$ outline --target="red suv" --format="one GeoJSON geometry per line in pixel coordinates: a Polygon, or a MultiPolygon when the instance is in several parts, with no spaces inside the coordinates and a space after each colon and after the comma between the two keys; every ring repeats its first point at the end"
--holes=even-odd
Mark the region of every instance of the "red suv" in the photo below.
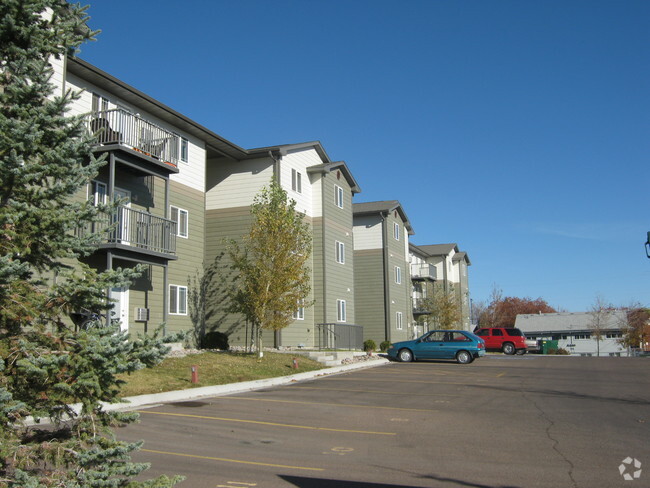
{"type": "Polygon", "coordinates": [[[474,333],[485,341],[486,349],[490,350],[500,350],[509,355],[518,354],[525,354],[527,350],[526,339],[525,335],[518,328],[481,328],[474,331],[474,333]]]}

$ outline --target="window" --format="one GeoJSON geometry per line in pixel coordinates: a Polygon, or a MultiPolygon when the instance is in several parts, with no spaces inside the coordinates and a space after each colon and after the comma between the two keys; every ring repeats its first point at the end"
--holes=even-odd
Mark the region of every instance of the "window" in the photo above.
{"type": "Polygon", "coordinates": [[[397,284],[401,284],[402,280],[401,275],[401,267],[397,266],[396,265],[394,269],[395,271],[395,283],[397,284]]]}
{"type": "Polygon", "coordinates": [[[301,173],[297,171],[294,169],[292,169],[292,190],[296,191],[297,193],[301,193],[301,173]]]}
{"type": "Polygon", "coordinates": [[[298,304],[298,306],[297,310],[293,312],[293,319],[296,320],[304,320],[304,300],[299,300],[297,306],[298,304]]]}
{"type": "Polygon", "coordinates": [[[492,331],[492,335],[495,336],[503,336],[503,332],[499,329],[493,329],[492,331]]]}
{"type": "Polygon", "coordinates": [[[169,313],[173,315],[187,315],[187,286],[169,285],[169,313]]]}
{"type": "Polygon", "coordinates": [[[105,183],[100,182],[96,181],[92,181],[91,183],[89,199],[92,199],[93,205],[104,204],[106,203],[107,187],[105,183]]]}
{"type": "Polygon", "coordinates": [[[180,144],[179,157],[180,161],[184,163],[188,163],[189,143],[187,139],[181,137],[180,144]]]}
{"type": "Polygon", "coordinates": [[[109,100],[96,93],[92,93],[92,112],[96,113],[101,111],[103,112],[109,109],[109,100]]]}
{"type": "Polygon", "coordinates": [[[345,262],[345,247],[344,243],[337,241],[335,243],[336,258],[336,262],[342,264],[346,263],[345,262]]]}
{"type": "Polygon", "coordinates": [[[170,206],[171,220],[177,223],[177,236],[188,238],[188,211],[174,206],[170,206]]]}
{"type": "Polygon", "coordinates": [[[510,336],[523,336],[523,334],[521,331],[521,330],[514,328],[506,328],[505,330],[507,335],[510,336]]]}
{"type": "Polygon", "coordinates": [[[338,208],[343,208],[343,190],[341,186],[335,185],[335,202],[338,208]]]}
{"type": "Polygon", "coordinates": [[[340,322],[345,322],[346,320],[346,301],[344,300],[337,300],[337,321],[340,322]]]}
{"type": "Polygon", "coordinates": [[[402,330],[403,327],[402,322],[402,312],[396,312],[396,329],[398,330],[402,330]]]}
{"type": "Polygon", "coordinates": [[[398,223],[394,223],[394,236],[395,240],[399,240],[400,238],[400,227],[398,223]]]}

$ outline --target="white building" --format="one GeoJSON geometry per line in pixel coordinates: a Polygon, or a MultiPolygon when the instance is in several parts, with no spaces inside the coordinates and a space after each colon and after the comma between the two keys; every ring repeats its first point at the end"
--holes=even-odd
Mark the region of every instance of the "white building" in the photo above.
{"type": "Polygon", "coordinates": [[[558,348],[566,349],[571,355],[588,356],[598,356],[598,348],[600,356],[629,356],[629,351],[619,343],[623,335],[622,328],[626,322],[626,311],[611,311],[605,315],[603,331],[599,345],[592,331],[593,314],[587,312],[577,313],[558,313],[528,314],[518,315],[514,326],[520,329],[529,339],[544,340],[558,340],[558,348]]]}

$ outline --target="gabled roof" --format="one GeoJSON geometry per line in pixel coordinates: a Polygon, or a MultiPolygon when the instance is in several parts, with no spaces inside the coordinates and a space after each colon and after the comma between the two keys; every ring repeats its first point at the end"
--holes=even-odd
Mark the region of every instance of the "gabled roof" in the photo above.
{"type": "Polygon", "coordinates": [[[347,182],[351,189],[352,193],[360,193],[361,189],[352,175],[350,171],[345,162],[341,161],[337,161],[339,162],[334,162],[311,166],[307,168],[307,173],[327,173],[336,170],[340,170],[347,182]]]}
{"type": "MultiPolygon", "coordinates": [[[[593,320],[593,316],[590,312],[570,313],[563,312],[563,313],[521,314],[516,316],[515,326],[524,332],[566,332],[589,331],[593,320]]],[[[615,310],[605,316],[602,329],[621,329],[621,324],[625,323],[626,315],[626,311],[615,310]]]]}
{"type": "Polygon", "coordinates": [[[471,263],[468,256],[466,252],[459,251],[461,252],[457,252],[452,258],[452,261],[458,261],[465,260],[467,264],[467,265],[471,265],[471,263]]]}
{"type": "Polygon", "coordinates": [[[404,223],[409,235],[413,235],[414,231],[402,206],[398,200],[390,200],[388,201],[383,201],[354,203],[353,206],[353,216],[361,215],[387,213],[386,214],[397,211],[404,223]]]}
{"type": "Polygon", "coordinates": [[[457,254],[459,251],[457,243],[450,243],[448,244],[424,245],[417,246],[422,250],[427,253],[431,256],[448,256],[453,250],[457,254]]]}

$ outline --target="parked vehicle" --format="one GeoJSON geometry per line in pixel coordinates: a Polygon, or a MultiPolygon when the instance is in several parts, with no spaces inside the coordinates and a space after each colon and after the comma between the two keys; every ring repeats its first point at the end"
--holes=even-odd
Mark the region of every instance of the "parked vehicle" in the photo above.
{"type": "Polygon", "coordinates": [[[533,339],[526,339],[525,341],[527,348],[527,352],[539,352],[540,350],[540,346],[538,341],[533,339]]]}
{"type": "Polygon", "coordinates": [[[476,358],[485,355],[485,345],[484,341],[471,332],[456,330],[432,330],[415,340],[399,342],[391,345],[388,351],[388,356],[392,359],[407,362],[423,359],[454,359],[461,364],[469,364],[476,358]]]}
{"type": "Polygon", "coordinates": [[[508,355],[519,354],[525,354],[527,351],[526,337],[518,328],[481,328],[473,332],[479,337],[485,341],[486,350],[499,350],[508,355]]]}

